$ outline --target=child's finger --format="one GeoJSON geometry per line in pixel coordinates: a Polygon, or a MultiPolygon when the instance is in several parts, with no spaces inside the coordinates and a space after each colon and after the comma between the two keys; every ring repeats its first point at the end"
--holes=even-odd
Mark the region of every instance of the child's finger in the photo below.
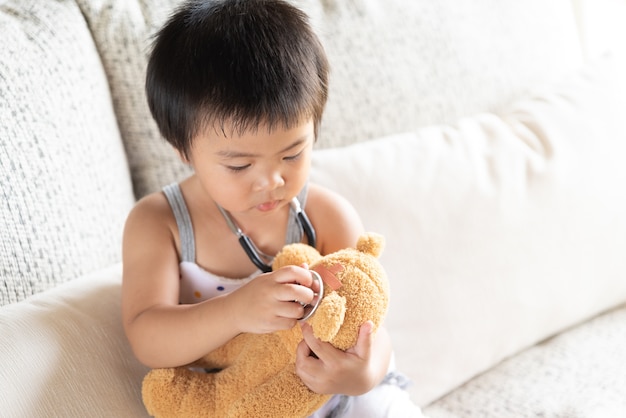
{"type": "Polygon", "coordinates": [[[276,281],[280,283],[293,283],[301,285],[310,288],[313,282],[313,278],[310,271],[301,267],[295,266],[285,266],[273,273],[276,281]]]}
{"type": "Polygon", "coordinates": [[[312,354],[311,350],[304,340],[301,340],[296,349],[296,355],[297,363],[303,362],[301,363],[303,363],[307,361],[312,354]]]}
{"type": "Polygon", "coordinates": [[[306,323],[302,323],[301,325],[303,337],[304,340],[310,349],[312,354],[323,361],[331,359],[333,354],[338,350],[329,343],[324,342],[315,337],[312,327],[306,323]]]}
{"type": "Polygon", "coordinates": [[[303,286],[295,284],[288,283],[278,286],[273,290],[275,299],[281,302],[298,302],[302,307],[308,304],[314,299],[314,292],[310,288],[303,286]]]}
{"type": "Polygon", "coordinates": [[[373,343],[374,337],[374,325],[372,321],[367,321],[360,326],[358,337],[355,346],[348,350],[352,352],[362,359],[368,359],[370,355],[373,343]]]}
{"type": "Polygon", "coordinates": [[[296,349],[296,354],[295,369],[296,373],[301,379],[303,383],[313,391],[319,393],[320,389],[318,386],[320,381],[319,376],[322,372],[319,367],[323,367],[320,360],[316,358],[316,357],[304,340],[301,340],[296,349]]]}

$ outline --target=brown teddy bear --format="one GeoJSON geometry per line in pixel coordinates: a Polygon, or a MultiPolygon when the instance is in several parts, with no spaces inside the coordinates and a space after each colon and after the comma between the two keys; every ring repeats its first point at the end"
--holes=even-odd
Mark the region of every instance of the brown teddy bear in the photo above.
{"type": "MultiPolygon", "coordinates": [[[[156,417],[307,417],[321,407],[332,396],[314,393],[304,385],[295,372],[295,354],[297,345],[303,339],[299,325],[291,329],[267,334],[241,334],[220,348],[208,354],[194,365],[213,371],[208,373],[196,372],[187,367],[156,369],[149,372],[144,379],[142,391],[144,403],[149,413],[156,417]]],[[[313,248],[304,244],[288,244],[276,257],[273,264],[274,271],[286,265],[300,265],[307,263],[310,269],[318,273],[324,281],[322,300],[312,316],[306,320],[311,326],[316,337],[344,351],[356,343],[360,326],[367,320],[373,321],[375,330],[381,324],[387,311],[389,292],[386,274],[378,260],[383,246],[383,236],[368,232],[359,238],[356,249],[345,249],[323,257],[313,248]]]]}

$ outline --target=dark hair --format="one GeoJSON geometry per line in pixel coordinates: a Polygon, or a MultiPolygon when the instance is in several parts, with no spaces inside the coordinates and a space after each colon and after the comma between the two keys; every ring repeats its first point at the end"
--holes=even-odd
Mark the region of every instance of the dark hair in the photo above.
{"type": "Polygon", "coordinates": [[[203,128],[214,127],[223,131],[226,124],[240,134],[266,123],[272,130],[278,123],[288,129],[308,118],[312,118],[317,132],[328,94],[328,63],[323,47],[309,25],[306,14],[283,0],[195,0],[184,3],[170,18],[156,35],[147,68],[146,89],[149,107],[162,135],[187,158],[194,138],[203,128]]]}

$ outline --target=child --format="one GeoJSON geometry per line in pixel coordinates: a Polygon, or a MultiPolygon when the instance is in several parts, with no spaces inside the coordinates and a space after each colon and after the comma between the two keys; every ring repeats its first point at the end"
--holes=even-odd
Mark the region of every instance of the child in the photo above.
{"type": "MultiPolygon", "coordinates": [[[[324,255],[355,244],[364,227],[353,207],[341,197],[308,181],[312,150],[327,97],[328,64],[321,44],[308,25],[305,14],[285,2],[276,0],[187,1],[170,19],[156,36],[147,71],[146,89],[150,108],[162,134],[194,170],[193,176],[140,200],[127,219],[124,235],[123,258],[124,264],[122,305],[125,330],[136,357],[147,366],[157,368],[189,364],[243,332],[265,333],[292,328],[304,314],[304,305],[314,299],[311,274],[304,268],[295,266],[268,273],[272,257],[288,242],[308,242],[324,255]]],[[[388,370],[392,350],[388,335],[382,327],[374,336],[370,321],[362,325],[356,346],[344,352],[316,339],[307,325],[302,326],[304,339],[297,349],[296,371],[304,383],[316,393],[338,394],[316,416],[345,412],[356,417],[388,403],[386,399],[400,399],[414,409],[405,392],[392,385],[380,385],[388,370]],[[384,395],[374,395],[386,386],[384,395]]]]}

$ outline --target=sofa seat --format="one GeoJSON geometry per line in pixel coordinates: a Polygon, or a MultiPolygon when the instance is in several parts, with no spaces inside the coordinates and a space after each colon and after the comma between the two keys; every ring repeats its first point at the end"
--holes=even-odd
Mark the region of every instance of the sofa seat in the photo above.
{"type": "Polygon", "coordinates": [[[616,418],[626,416],[626,397],[624,393],[626,385],[626,303],[542,342],[508,359],[425,408],[424,412],[431,418],[509,418],[532,417],[586,418],[616,418]]]}
{"type": "MultiPolygon", "coordinates": [[[[102,417],[131,418],[147,417],[140,396],[140,383],[147,369],[135,360],[123,333],[120,315],[121,265],[115,264],[0,310],[0,358],[13,360],[4,363],[0,379],[3,399],[13,401],[3,402],[2,417],[102,417]]],[[[623,395],[626,382],[626,305],[622,305],[563,332],[503,361],[491,369],[422,409],[429,418],[508,418],[531,417],[603,418],[621,417],[626,409],[626,399],[623,395]]]]}

